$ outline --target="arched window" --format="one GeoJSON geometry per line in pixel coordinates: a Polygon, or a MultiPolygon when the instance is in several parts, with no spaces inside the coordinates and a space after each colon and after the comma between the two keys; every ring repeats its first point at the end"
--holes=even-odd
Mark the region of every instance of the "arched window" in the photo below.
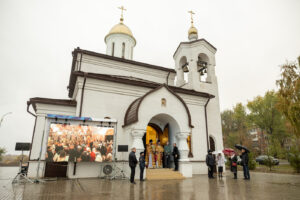
{"type": "Polygon", "coordinates": [[[112,56],[114,56],[114,52],[115,44],[113,41],[112,46],[112,56]]]}
{"type": "Polygon", "coordinates": [[[166,103],[167,103],[165,98],[162,98],[161,101],[161,105],[164,107],[166,107],[166,103]]]}
{"type": "Polygon", "coordinates": [[[122,58],[126,57],[125,56],[125,43],[123,41],[122,46],[122,58]]]}
{"type": "Polygon", "coordinates": [[[215,147],[215,142],[213,138],[214,137],[209,136],[209,148],[211,151],[215,151],[216,150],[215,147]]]}

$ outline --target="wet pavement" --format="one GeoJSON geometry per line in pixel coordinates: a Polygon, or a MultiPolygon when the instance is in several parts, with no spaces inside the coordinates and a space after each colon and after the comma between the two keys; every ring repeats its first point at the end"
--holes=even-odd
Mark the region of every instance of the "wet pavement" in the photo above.
{"type": "Polygon", "coordinates": [[[206,199],[212,200],[217,199],[236,200],[247,199],[300,199],[300,175],[273,174],[257,173],[251,173],[251,181],[242,180],[242,173],[239,174],[239,179],[234,180],[229,172],[222,180],[216,179],[208,179],[206,175],[196,175],[192,178],[183,180],[149,181],[141,182],[137,181],[136,185],[131,184],[126,180],[121,180],[87,179],[66,180],[48,181],[44,183],[34,184],[29,183],[25,184],[18,184],[12,185],[11,181],[13,177],[9,177],[8,173],[3,173],[3,169],[0,168],[0,199],[28,199],[32,200],[37,199],[49,199],[69,200],[86,199],[91,200],[96,199],[107,200],[120,199],[141,200],[145,199],[166,200],[183,200],[206,199]]]}

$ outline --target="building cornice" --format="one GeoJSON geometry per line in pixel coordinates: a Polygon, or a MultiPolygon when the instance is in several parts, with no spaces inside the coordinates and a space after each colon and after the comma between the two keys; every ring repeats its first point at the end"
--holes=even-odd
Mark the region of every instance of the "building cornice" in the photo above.
{"type": "Polygon", "coordinates": [[[173,55],[173,59],[174,58],[181,45],[189,45],[202,41],[206,43],[212,48],[216,51],[217,51],[217,48],[213,46],[213,45],[203,38],[201,39],[196,40],[187,42],[181,42],[178,46],[176,50],[173,55]]]}
{"type": "Polygon", "coordinates": [[[36,104],[39,103],[45,104],[56,105],[67,106],[76,107],[77,103],[75,100],[63,99],[55,99],[47,98],[33,97],[35,98],[30,98],[28,102],[27,100],[27,105],[32,105],[36,113],[36,104]]]}
{"type": "MultiPolygon", "coordinates": [[[[105,81],[109,81],[123,84],[132,85],[140,87],[144,87],[153,89],[163,84],[144,80],[140,79],[136,79],[131,77],[125,77],[112,75],[102,74],[88,73],[77,71],[76,71],[72,73],[70,80],[72,80],[72,81],[69,86],[69,97],[72,98],[76,83],[77,77],[82,77],[86,76],[88,78],[96,79],[105,81]]],[[[192,90],[181,88],[173,86],[168,86],[169,88],[175,92],[190,95],[198,96],[208,98],[214,98],[214,96],[208,93],[200,92],[199,92],[192,90]]]]}

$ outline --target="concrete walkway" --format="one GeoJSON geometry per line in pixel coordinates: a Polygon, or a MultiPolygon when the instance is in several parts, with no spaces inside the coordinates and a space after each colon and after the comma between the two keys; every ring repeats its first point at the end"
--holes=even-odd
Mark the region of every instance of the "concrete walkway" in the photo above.
{"type": "Polygon", "coordinates": [[[37,184],[21,184],[12,186],[9,179],[4,179],[0,177],[0,199],[48,199],[69,200],[85,199],[89,200],[98,199],[104,200],[108,199],[137,200],[149,199],[162,200],[179,200],[210,199],[242,200],[243,199],[262,199],[266,200],[271,199],[300,199],[300,176],[296,175],[271,174],[257,173],[252,173],[250,182],[242,179],[241,174],[239,174],[239,179],[234,180],[229,172],[222,180],[216,179],[209,180],[206,175],[198,175],[188,179],[180,180],[149,181],[141,182],[137,181],[136,185],[131,184],[126,180],[115,180],[113,181],[97,179],[60,180],[37,184]]]}

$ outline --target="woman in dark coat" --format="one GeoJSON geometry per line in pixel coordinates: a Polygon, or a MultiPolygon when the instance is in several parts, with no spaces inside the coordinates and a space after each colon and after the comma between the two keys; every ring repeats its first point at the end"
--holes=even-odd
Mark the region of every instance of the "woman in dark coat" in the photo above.
{"type": "Polygon", "coordinates": [[[231,170],[234,174],[234,179],[237,179],[237,165],[238,159],[236,154],[234,152],[234,154],[231,158],[231,170]]]}

